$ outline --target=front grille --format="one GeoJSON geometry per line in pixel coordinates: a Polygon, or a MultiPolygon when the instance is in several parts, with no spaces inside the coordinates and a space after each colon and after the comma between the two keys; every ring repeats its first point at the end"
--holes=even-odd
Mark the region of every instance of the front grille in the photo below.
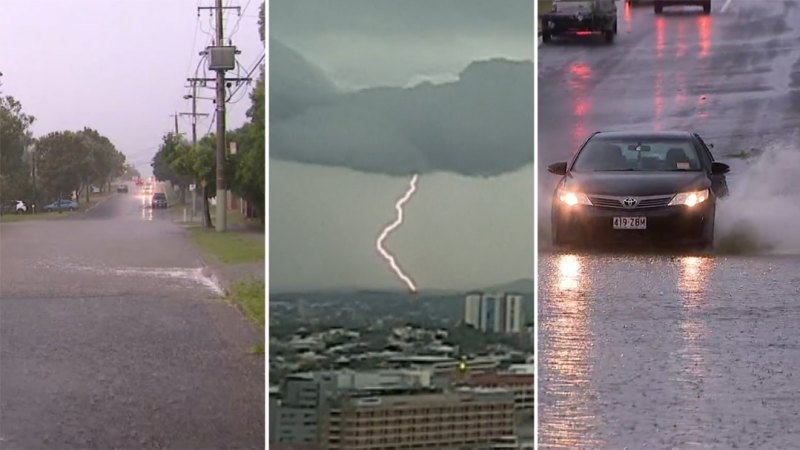
{"type": "Polygon", "coordinates": [[[614,198],[600,197],[589,197],[590,201],[591,201],[592,205],[599,207],[616,208],[622,208],[622,204],[619,200],[614,198]]]}
{"type": "Polygon", "coordinates": [[[656,196],[643,196],[639,197],[633,196],[588,196],[593,206],[604,208],[631,209],[639,209],[663,207],[667,206],[673,197],[672,195],[660,195],[656,196]],[[624,206],[623,201],[628,198],[634,198],[637,202],[634,207],[628,207],[624,206]]]}
{"type": "Polygon", "coordinates": [[[637,208],[643,208],[664,207],[668,205],[671,200],[672,196],[664,197],[646,198],[640,199],[637,208]]]}

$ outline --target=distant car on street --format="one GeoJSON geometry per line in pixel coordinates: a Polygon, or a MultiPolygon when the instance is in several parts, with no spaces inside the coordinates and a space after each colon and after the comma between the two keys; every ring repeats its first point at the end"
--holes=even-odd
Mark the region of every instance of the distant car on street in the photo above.
{"type": "Polygon", "coordinates": [[[117,188],[117,192],[120,193],[128,193],[129,191],[128,186],[126,185],[119,185],[117,188]]]}
{"type": "Polygon", "coordinates": [[[43,207],[46,212],[63,211],[75,211],[79,209],[79,204],[74,201],[66,199],[57,200],[43,207]]]}
{"type": "Polygon", "coordinates": [[[562,176],[552,199],[552,230],[554,244],[558,246],[570,244],[592,244],[611,242],[621,244],[639,242],[643,240],[665,244],[687,244],[704,250],[713,246],[716,200],[728,193],[726,175],[730,166],[715,161],[709,148],[697,133],[678,132],[601,132],[593,134],[584,144],[571,161],[551,164],[547,171],[562,176]]]}
{"type": "Polygon", "coordinates": [[[703,13],[707,15],[711,13],[711,0],[653,0],[654,10],[655,14],[661,14],[664,7],[677,6],[683,5],[696,6],[702,6],[703,10],[703,13]]]}
{"type": "Polygon", "coordinates": [[[167,209],[168,205],[167,199],[165,193],[156,193],[152,195],[151,206],[154,209],[163,208],[167,209]]]}

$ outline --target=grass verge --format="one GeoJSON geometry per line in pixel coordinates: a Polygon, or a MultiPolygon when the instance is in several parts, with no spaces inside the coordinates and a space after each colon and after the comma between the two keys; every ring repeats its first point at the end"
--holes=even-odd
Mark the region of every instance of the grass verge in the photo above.
{"type": "Polygon", "coordinates": [[[11,222],[18,222],[32,220],[48,220],[65,218],[75,214],[75,212],[65,211],[61,213],[55,212],[49,213],[29,214],[31,213],[21,214],[5,214],[0,217],[0,223],[11,222]]]}
{"type": "MultiPolygon", "coordinates": [[[[265,326],[265,281],[261,280],[247,280],[235,282],[231,285],[227,297],[228,300],[236,304],[242,308],[247,318],[256,324],[263,330],[265,326]]],[[[261,351],[263,354],[263,345],[261,345],[261,351]]]]}
{"type": "Polygon", "coordinates": [[[221,263],[230,264],[263,261],[265,256],[263,243],[256,240],[249,236],[234,232],[219,233],[213,230],[206,230],[201,227],[193,227],[189,229],[195,243],[201,250],[221,263]]]}

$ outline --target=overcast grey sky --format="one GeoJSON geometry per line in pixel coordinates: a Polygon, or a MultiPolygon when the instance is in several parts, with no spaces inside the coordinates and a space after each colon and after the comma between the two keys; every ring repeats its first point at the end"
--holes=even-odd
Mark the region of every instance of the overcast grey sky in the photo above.
{"type": "Polygon", "coordinates": [[[270,282],[272,291],[349,287],[403,289],[376,252],[374,242],[382,226],[394,219],[394,202],[405,190],[411,173],[421,171],[417,195],[407,203],[407,222],[388,238],[387,245],[421,288],[474,289],[533,275],[533,112],[533,6],[531,1],[409,0],[343,0],[332,2],[301,0],[280,0],[271,2],[270,128],[270,282]],[[434,85],[416,86],[422,80],[434,80],[434,85]]]}
{"type": "MultiPolygon", "coordinates": [[[[174,129],[172,113],[190,111],[190,104],[181,97],[187,93],[186,78],[194,75],[201,50],[209,43],[213,27],[207,11],[198,16],[196,7],[213,5],[211,0],[0,0],[0,65],[4,95],[12,95],[21,101],[26,112],[35,116],[34,133],[38,137],[52,131],[90,127],[107,136],[140,169],[150,173],[149,163],[164,133],[174,129]]],[[[225,0],[226,5],[247,7],[240,20],[234,12],[228,14],[226,33],[240,49],[239,62],[248,69],[264,51],[258,32],[258,10],[261,0],[225,0]]],[[[229,105],[228,126],[231,130],[244,123],[250,102],[246,94],[239,103],[229,105]]],[[[189,133],[191,119],[184,116],[179,123],[179,131],[189,133]]],[[[198,133],[204,135],[210,124],[209,119],[199,118],[198,133]]],[[[211,113],[213,104],[204,100],[198,104],[199,111],[211,113]]],[[[209,90],[199,95],[213,98],[213,91],[209,90]]],[[[234,100],[245,92],[240,91],[234,100]]]]}
{"type": "Polygon", "coordinates": [[[372,86],[402,86],[419,79],[451,79],[472,61],[500,57],[533,60],[533,23],[534,9],[532,0],[437,0],[433,1],[419,0],[344,0],[330,1],[308,0],[273,0],[270,4],[270,34],[301,53],[328,73],[338,86],[347,90],[372,86]]]}

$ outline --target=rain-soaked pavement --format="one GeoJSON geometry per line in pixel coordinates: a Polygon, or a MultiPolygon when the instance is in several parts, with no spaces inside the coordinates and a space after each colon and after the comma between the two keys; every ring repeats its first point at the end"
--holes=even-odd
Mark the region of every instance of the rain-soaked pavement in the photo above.
{"type": "Polygon", "coordinates": [[[650,4],[632,8],[619,1],[619,39],[611,45],[570,39],[539,47],[539,203],[540,251],[539,262],[539,448],[800,448],[800,269],[800,150],[800,0],[713,0],[712,15],[703,16],[698,9],[679,7],[657,17],[650,4]],[[717,206],[717,250],[709,254],[627,252],[554,252],[549,245],[549,202],[557,177],[546,173],[547,164],[568,159],[593,130],[682,129],[696,131],[713,145],[716,159],[732,165],[728,180],[732,195],[717,206]]]}
{"type": "Polygon", "coordinates": [[[66,219],[0,224],[0,449],[135,448],[264,448],[264,359],[248,352],[260,333],[253,329],[236,309],[220,300],[218,288],[202,275],[200,256],[166,211],[144,208],[144,200],[132,191],[127,195],[116,195],[85,214],[66,219]]]}

